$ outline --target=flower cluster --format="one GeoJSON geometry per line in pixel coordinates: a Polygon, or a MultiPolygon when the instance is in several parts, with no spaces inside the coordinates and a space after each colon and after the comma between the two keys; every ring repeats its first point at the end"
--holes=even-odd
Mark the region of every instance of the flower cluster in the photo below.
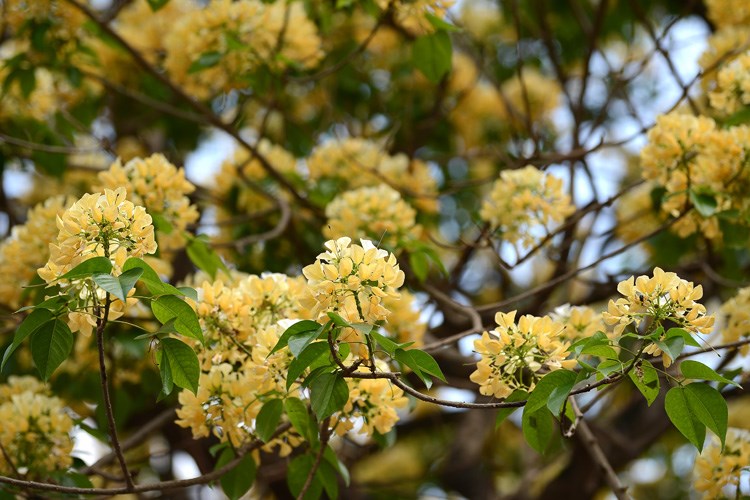
{"type": "Polygon", "coordinates": [[[589,306],[573,306],[566,304],[556,308],[550,316],[555,321],[564,325],[564,330],[561,337],[566,341],[573,342],[581,339],[590,337],[599,331],[606,332],[606,327],[602,320],[602,316],[589,306]]]}
{"type": "Polygon", "coordinates": [[[750,52],[745,52],[729,63],[722,66],[716,77],[716,87],[708,94],[711,106],[720,114],[726,115],[730,115],[735,113],[750,103],[750,52]]]}
{"type": "Polygon", "coordinates": [[[492,228],[498,230],[504,240],[515,245],[520,244],[524,247],[532,247],[547,233],[551,230],[552,223],[559,223],[574,212],[575,208],[568,195],[564,193],[562,180],[550,174],[541,171],[530,165],[521,169],[503,171],[493,185],[490,195],[483,202],[480,211],[480,217],[490,224],[492,228]]]}
{"type": "Polygon", "coordinates": [[[57,217],[63,214],[66,208],[73,204],[74,200],[64,196],[56,196],[32,208],[28,213],[26,223],[13,228],[10,237],[0,243],[0,274],[4,277],[0,283],[0,303],[14,309],[21,305],[21,297],[24,286],[29,284],[37,274],[37,269],[45,264],[49,256],[49,242],[54,240],[58,233],[58,229],[55,223],[57,217]]]}
{"type": "Polygon", "coordinates": [[[343,237],[336,240],[329,240],[324,246],[329,250],[318,255],[315,263],[305,267],[302,272],[308,280],[309,293],[303,298],[302,306],[310,310],[313,318],[327,319],[326,312],[335,312],[348,321],[355,323],[361,322],[374,323],[385,320],[389,312],[382,304],[383,299],[390,296],[395,298],[400,295],[396,290],[403,285],[405,277],[398,264],[395,256],[385,250],[376,248],[372,242],[366,239],[361,240],[362,246],[351,243],[351,238],[343,237]]]}
{"type": "MultiPolygon", "coordinates": [[[[645,179],[654,181],[668,191],[661,206],[663,211],[674,216],[679,215],[688,205],[688,191],[709,194],[715,197],[717,212],[735,209],[743,213],[748,209],[745,195],[749,178],[745,166],[748,160],[746,152],[750,141],[750,129],[744,125],[720,130],[712,118],[676,113],[657,117],[657,123],[648,133],[649,144],[641,150],[641,162],[645,179]]],[[[682,238],[700,229],[708,239],[721,237],[717,216],[704,218],[694,210],[674,224],[674,229],[682,238]]]]}
{"type": "Polygon", "coordinates": [[[567,359],[569,343],[563,340],[564,324],[555,321],[549,316],[537,317],[530,315],[524,315],[515,323],[516,310],[509,313],[496,313],[495,320],[498,326],[489,332],[484,332],[481,338],[474,341],[474,349],[481,357],[476,370],[470,376],[470,380],[479,385],[481,394],[502,398],[509,396],[516,389],[532,390],[537,380],[546,372],[562,368],[571,368],[577,364],[575,360],[567,359]]]}
{"type": "Polygon", "coordinates": [[[419,36],[433,32],[434,28],[427,15],[430,14],[439,18],[444,18],[448,10],[454,2],[454,0],[376,0],[376,2],[381,9],[393,9],[395,22],[401,27],[413,35],[419,36]]]}
{"type": "Polygon", "coordinates": [[[421,313],[414,295],[406,289],[399,290],[400,297],[389,296],[384,298],[383,305],[389,312],[387,323],[383,326],[385,333],[399,343],[414,342],[413,347],[418,348],[422,346],[425,333],[427,329],[427,324],[421,313]]]}
{"type": "Polygon", "coordinates": [[[176,251],[185,244],[184,232],[188,225],[198,221],[199,215],[196,206],[191,203],[187,195],[195,190],[195,186],[186,179],[184,170],[176,167],[160,154],[155,154],[145,159],[135,158],[129,161],[123,166],[120,159],[113,163],[108,170],[98,175],[103,189],[114,189],[121,187],[126,188],[128,199],[136,205],[143,206],[150,215],[160,217],[169,227],[159,233],[159,247],[162,252],[176,251]]]}
{"type": "Polygon", "coordinates": [[[387,248],[395,248],[399,243],[417,236],[418,228],[415,221],[416,211],[401,198],[401,194],[386,184],[380,184],[374,187],[364,187],[342,193],[326,206],[327,225],[323,229],[323,236],[333,239],[346,235],[378,241],[387,248]]]}
{"type": "Polygon", "coordinates": [[[385,182],[403,192],[415,207],[428,212],[435,212],[437,208],[437,181],[430,172],[428,165],[419,160],[410,160],[404,153],[392,156],[383,151],[376,143],[365,139],[345,139],[328,141],[316,147],[307,159],[308,174],[311,181],[316,184],[332,181],[337,183],[339,189],[353,189],[366,186],[375,186],[385,182]]]}
{"type": "MultiPolygon", "coordinates": [[[[363,379],[353,378],[346,381],[349,386],[349,398],[342,411],[335,416],[335,429],[338,435],[342,435],[353,429],[357,420],[361,418],[361,426],[358,430],[359,434],[371,436],[376,432],[384,434],[390,431],[399,419],[397,410],[407,408],[408,400],[401,389],[395,386],[388,379],[363,379]]],[[[387,372],[389,368],[383,363],[377,363],[379,372],[387,372]]],[[[365,367],[360,367],[357,371],[365,371],[365,367]]]]}
{"type": "MultiPolygon", "coordinates": [[[[738,341],[750,337],[750,287],[739,289],[737,294],[722,305],[721,312],[726,315],[726,319],[725,323],[721,329],[722,338],[724,342],[728,343],[738,341]]],[[[749,345],[740,346],[740,353],[747,354],[750,349],[749,345]]]]}
{"type": "MultiPolygon", "coordinates": [[[[38,275],[48,283],[56,280],[79,264],[91,258],[103,256],[109,258],[113,264],[115,274],[119,273],[122,265],[130,257],[141,257],[155,252],[157,247],[151,218],[143,207],[135,205],[126,199],[127,193],[123,187],[113,191],[105,189],[103,193],[86,194],[57,218],[58,235],[56,243],[50,244],[50,256],[46,265],[38,270],[38,275]]],[[[93,290],[80,280],[75,280],[70,284],[78,301],[77,307],[67,316],[71,330],[89,333],[96,324],[95,318],[91,314],[103,298],[104,291],[100,289],[93,290]]],[[[110,310],[110,320],[121,316],[125,305],[116,299],[110,310]]]]}
{"type": "Polygon", "coordinates": [[[32,377],[22,377],[10,376],[6,385],[0,386],[0,420],[4,423],[0,427],[0,443],[4,449],[0,457],[0,472],[4,475],[13,475],[15,470],[31,478],[43,478],[53,471],[66,470],[72,463],[71,453],[73,444],[69,433],[74,425],[71,417],[64,412],[64,405],[60,399],[48,395],[44,386],[32,377]]]}
{"type": "Polygon", "coordinates": [[[723,27],[737,25],[746,25],[750,24],[750,4],[742,0],[705,0],[705,3],[709,19],[718,27],[723,27]]]}
{"type": "Polygon", "coordinates": [[[639,185],[621,196],[615,206],[615,213],[617,220],[615,231],[617,236],[625,243],[631,243],[655,231],[664,223],[665,216],[655,205],[653,195],[655,184],[647,182],[639,185]]]}
{"type": "Polygon", "coordinates": [[[194,9],[177,19],[173,27],[166,36],[164,44],[167,53],[164,66],[173,79],[182,85],[185,90],[198,98],[205,99],[232,89],[247,87],[250,82],[246,77],[261,66],[310,68],[316,65],[322,57],[321,43],[316,26],[307,18],[302,2],[277,2],[270,4],[255,0],[241,0],[234,2],[227,0],[219,0],[202,9],[194,9]]]}
{"type": "MultiPolygon", "coordinates": [[[[650,331],[640,333],[650,333],[665,322],[669,321],[692,333],[710,333],[715,319],[713,315],[708,315],[704,306],[697,301],[703,297],[702,285],[695,286],[690,282],[682,279],[672,272],[666,272],[656,266],[652,277],[645,276],[631,277],[619,283],[616,290],[625,297],[609,301],[607,312],[601,314],[606,324],[614,326],[614,335],[621,335],[627,326],[633,324],[637,330],[641,324],[649,325],[650,331]]],[[[656,355],[662,352],[652,343],[643,352],[656,355]]],[[[668,366],[672,361],[664,354],[664,363],[668,366]]]]}
{"type": "Polygon", "coordinates": [[[740,486],[741,476],[750,463],[750,432],[741,429],[731,428],[727,431],[725,447],[723,451],[718,439],[714,437],[695,460],[693,474],[693,488],[700,493],[703,499],[735,498],[740,496],[740,492],[728,491],[737,490],[740,486]]]}

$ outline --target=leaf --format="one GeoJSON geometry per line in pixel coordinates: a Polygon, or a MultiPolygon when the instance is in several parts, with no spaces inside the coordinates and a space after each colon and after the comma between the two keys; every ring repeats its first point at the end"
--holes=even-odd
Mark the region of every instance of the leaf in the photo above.
{"type": "Polygon", "coordinates": [[[47,323],[55,320],[53,315],[48,309],[35,309],[21,323],[15,333],[12,343],[6,350],[3,356],[0,366],[0,370],[4,369],[7,362],[18,347],[22,344],[24,340],[47,323]]]}
{"type": "Polygon", "coordinates": [[[693,335],[689,332],[683,329],[679,328],[670,328],[665,335],[667,339],[678,337],[682,338],[685,344],[695,347],[700,347],[700,345],[695,339],[693,335]]]}
{"type": "Polygon", "coordinates": [[[68,356],[72,349],[74,341],[73,335],[69,327],[63,320],[56,318],[55,320],[44,323],[41,327],[36,330],[31,337],[31,349],[32,357],[42,379],[47,381],[52,374],[68,356]]]}
{"type": "Polygon", "coordinates": [[[715,214],[717,207],[717,203],[715,198],[713,195],[705,193],[699,193],[693,189],[689,189],[689,195],[690,199],[694,206],[701,216],[706,217],[710,217],[715,214]]]}
{"type": "Polygon", "coordinates": [[[130,291],[135,288],[136,283],[140,278],[143,273],[143,269],[139,268],[134,268],[123,272],[118,278],[119,283],[121,289],[124,296],[127,297],[130,291]]]}
{"type": "Polygon", "coordinates": [[[728,424],[728,410],[727,403],[718,391],[709,385],[702,383],[692,383],[684,387],[685,394],[690,409],[695,418],[707,427],[718,436],[722,444],[722,450],[724,446],[728,424]]]}
{"type": "Polygon", "coordinates": [[[221,53],[216,51],[210,51],[202,54],[192,63],[188,70],[188,74],[192,74],[217,65],[222,58],[223,57],[221,53]]]}
{"type": "Polygon", "coordinates": [[[288,345],[289,349],[295,358],[299,356],[318,336],[322,330],[322,325],[319,325],[319,328],[315,330],[303,332],[297,335],[291,336],[288,341],[288,345]]]}
{"type": "MultiPolygon", "coordinates": [[[[247,493],[254,482],[257,472],[257,467],[253,459],[251,454],[247,453],[239,462],[237,466],[222,476],[220,482],[223,492],[232,500],[237,500],[247,493]]],[[[219,469],[236,458],[235,454],[232,448],[226,447],[222,452],[216,464],[215,469],[219,469]]]]}
{"type": "Polygon", "coordinates": [[[284,409],[295,430],[303,437],[312,444],[317,441],[317,426],[314,418],[309,412],[305,404],[300,399],[293,397],[289,397],[284,400],[284,409]]]}
{"type": "Polygon", "coordinates": [[[381,348],[392,357],[396,356],[395,355],[395,351],[399,348],[399,345],[390,339],[376,332],[371,332],[370,335],[381,348]]]}
{"type": "Polygon", "coordinates": [[[283,403],[281,399],[272,399],[264,404],[261,408],[256,418],[256,433],[261,440],[265,442],[268,442],[276,429],[280,421],[283,409],[283,403]]]}
{"type": "Polygon", "coordinates": [[[665,410],[668,416],[677,429],[701,452],[705,438],[705,431],[706,425],[704,424],[694,416],[691,410],[683,387],[677,386],[668,391],[665,398],[665,410]]]}
{"type": "Polygon", "coordinates": [[[652,404],[659,394],[660,390],[660,384],[658,372],[648,360],[641,360],[629,373],[630,378],[638,389],[646,399],[648,406],[652,404]]]}
{"type": "Polygon", "coordinates": [[[286,388],[288,389],[294,384],[297,379],[312,363],[321,358],[331,350],[327,342],[317,342],[311,344],[300,353],[289,365],[286,377],[286,388]]]}
{"type": "Polygon", "coordinates": [[[94,257],[81,263],[66,273],[59,277],[59,279],[75,280],[85,278],[91,276],[96,273],[101,274],[107,274],[111,272],[112,268],[112,263],[107,257],[94,257]]]}
{"type": "Polygon", "coordinates": [[[173,295],[164,295],[151,302],[151,308],[156,318],[163,324],[167,323],[171,319],[175,318],[175,329],[181,334],[195,339],[204,344],[204,339],[201,327],[197,316],[194,310],[183,300],[173,295]]]}
{"type": "Polygon", "coordinates": [[[162,362],[164,356],[162,352],[158,352],[158,363],[159,367],[160,377],[162,381],[162,392],[165,396],[170,394],[174,387],[174,383],[169,362],[162,362]]]}
{"type": "Polygon", "coordinates": [[[427,256],[424,252],[410,252],[409,255],[409,261],[410,267],[413,272],[420,282],[424,282],[427,277],[429,270],[429,264],[427,256]]]}
{"type": "Polygon", "coordinates": [[[193,264],[200,269],[206,272],[214,279],[218,270],[228,273],[228,270],[222,260],[209,244],[205,237],[202,235],[191,239],[186,248],[187,255],[193,264]]]}
{"type": "Polygon", "coordinates": [[[174,384],[178,386],[189,390],[197,395],[198,384],[200,373],[200,365],[197,356],[191,347],[178,339],[170,338],[165,338],[160,341],[163,356],[162,363],[168,361],[174,384]]]}
{"type": "Polygon", "coordinates": [[[593,345],[587,346],[581,350],[580,354],[586,354],[606,359],[610,359],[617,360],[619,356],[617,352],[611,346],[602,344],[597,344],[593,345]]]}
{"type": "MultiPolygon", "coordinates": [[[[553,392],[556,388],[560,387],[564,389],[573,385],[576,379],[576,373],[568,370],[561,369],[550,372],[537,382],[536,386],[529,396],[528,401],[525,407],[525,412],[533,413],[549,405],[548,403],[553,392]]],[[[560,398],[558,390],[556,398],[560,398]]],[[[562,405],[562,401],[560,401],[560,408],[562,405]]],[[[569,388],[566,392],[570,392],[569,388]]],[[[558,408],[557,413],[560,413],[558,408]]]]}
{"type": "Polygon", "coordinates": [[[324,452],[324,459],[336,469],[344,481],[344,483],[348,488],[351,480],[349,472],[346,466],[340,461],[331,447],[327,446],[324,452]]]}
{"type": "Polygon", "coordinates": [[[547,407],[543,407],[537,411],[529,412],[527,406],[524,410],[522,421],[522,428],[523,434],[528,444],[538,453],[543,454],[550,448],[557,433],[557,426],[554,417],[547,407]]]}
{"type": "Polygon", "coordinates": [[[680,370],[685,378],[715,381],[733,385],[737,387],[741,387],[739,384],[717,373],[716,371],[704,364],[693,360],[685,360],[680,363],[680,370]]]}
{"type": "MultiPolygon", "coordinates": [[[[514,402],[526,400],[528,396],[527,392],[521,389],[515,389],[509,396],[504,399],[504,402],[514,402]]],[[[500,408],[497,414],[495,426],[499,426],[502,422],[519,408],[508,407],[510,408],[500,408]]]]}
{"type": "MultiPolygon", "coordinates": [[[[314,465],[315,458],[309,454],[304,454],[296,457],[290,462],[287,471],[287,483],[291,492],[294,497],[298,497],[302,490],[309,474],[314,465]]],[[[317,474],[313,478],[309,488],[303,499],[316,499],[321,496],[323,487],[317,474]]]]}
{"type": "Polygon", "coordinates": [[[445,31],[439,31],[432,34],[419,37],[413,44],[412,53],[412,61],[415,67],[421,71],[431,82],[436,83],[440,81],[450,70],[452,66],[452,47],[450,37],[445,31]]]}
{"type": "Polygon", "coordinates": [[[685,343],[682,337],[676,336],[664,340],[664,341],[655,340],[654,343],[665,353],[674,361],[675,361],[682,351],[684,347],[685,343]]]}
{"type": "Polygon", "coordinates": [[[428,389],[432,386],[432,381],[429,374],[441,380],[445,381],[444,376],[436,361],[426,352],[415,349],[405,350],[400,348],[395,350],[395,359],[399,362],[408,367],[423,381],[428,389]]]}
{"type": "Polygon", "coordinates": [[[109,274],[94,274],[92,278],[97,285],[123,302],[126,302],[127,294],[132,290],[139,278],[143,273],[142,268],[136,268],[123,272],[118,278],[109,274]]]}
{"type": "Polygon", "coordinates": [[[288,342],[291,337],[309,331],[315,331],[321,327],[320,323],[310,320],[303,320],[295,323],[285,330],[274,347],[273,347],[268,356],[288,346],[288,342]]]}
{"type": "Polygon", "coordinates": [[[349,398],[349,390],[348,385],[342,376],[338,373],[322,373],[314,379],[310,385],[310,396],[311,406],[318,420],[322,420],[337,411],[343,408],[349,398]]]}
{"type": "Polygon", "coordinates": [[[322,460],[316,473],[316,476],[320,481],[328,498],[336,499],[339,498],[339,488],[337,474],[337,468],[326,460],[322,460]]]}
{"type": "Polygon", "coordinates": [[[131,257],[122,265],[123,272],[138,268],[142,270],[142,274],[139,278],[146,286],[152,295],[186,295],[181,290],[167,283],[163,282],[153,268],[140,258],[131,257]]]}
{"type": "Polygon", "coordinates": [[[426,17],[430,23],[435,29],[444,31],[453,32],[460,32],[461,28],[447,22],[443,19],[431,13],[426,12],[426,17]]]}
{"type": "Polygon", "coordinates": [[[168,4],[170,0],[146,0],[149,5],[152,11],[155,12],[159,10],[168,4]]]}
{"type": "Polygon", "coordinates": [[[333,322],[336,326],[343,327],[349,327],[352,325],[351,324],[335,312],[328,312],[327,314],[328,316],[333,322]]]}

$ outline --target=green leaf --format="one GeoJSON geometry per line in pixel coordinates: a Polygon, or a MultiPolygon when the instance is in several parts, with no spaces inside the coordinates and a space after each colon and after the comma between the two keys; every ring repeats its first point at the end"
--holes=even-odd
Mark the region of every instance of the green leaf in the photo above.
{"type": "Polygon", "coordinates": [[[432,380],[429,375],[431,375],[441,380],[445,381],[444,376],[436,361],[426,352],[415,349],[406,350],[399,348],[395,352],[394,358],[400,363],[410,368],[425,384],[428,389],[432,386],[432,380]]]}
{"type": "Polygon", "coordinates": [[[181,294],[190,299],[196,302],[198,302],[198,296],[197,291],[193,288],[185,286],[180,286],[182,287],[177,287],[177,288],[181,294]]]}
{"type": "Polygon", "coordinates": [[[421,71],[431,82],[436,83],[440,81],[450,70],[452,66],[452,47],[450,36],[444,31],[439,31],[432,34],[419,37],[413,44],[412,57],[412,61],[415,67],[421,71]]]}
{"type": "Polygon", "coordinates": [[[327,342],[316,342],[311,344],[306,348],[290,363],[287,374],[286,388],[289,389],[295,382],[300,375],[313,363],[327,354],[330,350],[329,346],[327,342]]]}
{"type": "Polygon", "coordinates": [[[141,259],[132,257],[123,264],[123,273],[137,268],[142,269],[142,273],[139,278],[146,286],[152,295],[178,295],[182,296],[186,294],[170,284],[163,282],[151,266],[141,259]]]}
{"type": "Polygon", "coordinates": [[[299,357],[302,352],[318,337],[324,327],[320,324],[318,329],[311,331],[301,332],[300,334],[292,336],[288,339],[288,345],[289,349],[295,358],[299,357]]]}
{"type": "MultiPolygon", "coordinates": [[[[514,402],[526,400],[528,398],[528,394],[525,390],[519,389],[515,389],[509,396],[504,399],[504,402],[514,402]]],[[[500,408],[498,411],[495,425],[498,426],[513,413],[520,408],[509,407],[511,408],[500,408]]]]}
{"type": "Polygon", "coordinates": [[[209,51],[200,55],[197,60],[192,63],[188,70],[188,74],[196,73],[208,68],[215,66],[219,63],[223,56],[220,52],[214,51],[209,51]]]}
{"type": "Polygon", "coordinates": [[[709,385],[702,383],[693,383],[684,387],[684,392],[690,409],[695,418],[707,427],[718,436],[722,444],[722,448],[724,447],[728,424],[728,412],[727,403],[718,391],[709,385]]]}
{"type": "Polygon", "coordinates": [[[66,273],[62,275],[59,279],[75,280],[85,278],[93,275],[94,274],[107,274],[111,272],[112,268],[112,263],[107,257],[94,257],[81,263],[66,273]]]}
{"type": "Polygon", "coordinates": [[[118,277],[113,276],[109,274],[93,274],[93,280],[97,285],[123,302],[125,302],[128,294],[133,288],[144,271],[140,268],[134,268],[124,272],[118,277]]]}
{"type": "Polygon", "coordinates": [[[317,426],[314,417],[308,410],[305,404],[299,399],[295,397],[289,397],[284,400],[284,409],[294,429],[305,439],[313,445],[317,441],[317,426]]]}
{"type": "Polygon", "coordinates": [[[256,418],[256,433],[261,440],[265,442],[268,442],[276,429],[280,421],[283,409],[283,403],[281,399],[272,399],[265,403],[261,408],[256,418]]]}
{"type": "Polygon", "coordinates": [[[648,406],[652,404],[659,394],[660,390],[660,383],[658,373],[651,363],[645,359],[638,362],[634,369],[629,372],[629,376],[635,385],[642,394],[646,398],[648,406]]]}
{"type": "Polygon", "coordinates": [[[701,452],[704,443],[706,426],[695,416],[691,410],[686,393],[685,388],[678,386],[668,390],[665,399],[665,410],[668,416],[677,429],[701,452]]]}
{"type": "Polygon", "coordinates": [[[221,270],[227,273],[229,272],[222,260],[209,244],[204,234],[190,240],[186,248],[187,255],[193,264],[200,269],[206,272],[214,279],[218,270],[221,270]]]}
{"type": "Polygon", "coordinates": [[[62,320],[58,318],[45,323],[32,334],[31,339],[31,349],[32,357],[42,379],[47,381],[52,374],[69,355],[73,347],[74,339],[72,332],[66,323],[62,320]]]}
{"type": "Polygon", "coordinates": [[[532,412],[528,411],[528,405],[524,410],[522,420],[522,432],[528,444],[538,453],[543,454],[552,447],[554,440],[557,435],[557,426],[553,415],[546,406],[532,412]]]}
{"type": "MultiPolygon", "coordinates": [[[[252,485],[255,479],[257,471],[257,467],[253,459],[251,454],[247,453],[240,461],[236,467],[222,476],[220,482],[223,492],[232,500],[237,500],[247,493],[252,485]]],[[[232,448],[226,447],[222,452],[216,464],[215,469],[219,469],[236,458],[235,454],[232,448]]]]}
{"type": "Polygon", "coordinates": [[[118,278],[119,283],[121,289],[124,296],[127,297],[130,291],[133,289],[143,273],[143,269],[139,268],[134,268],[123,272],[118,278]]]}
{"type": "Polygon", "coordinates": [[[674,362],[681,353],[683,349],[685,344],[684,339],[680,336],[676,336],[664,340],[664,341],[655,340],[654,343],[665,353],[673,360],[674,362]]]}
{"type": "Polygon", "coordinates": [[[395,351],[399,348],[399,344],[396,343],[390,339],[376,332],[371,332],[370,335],[381,348],[392,357],[396,356],[395,355],[395,351]]]}
{"type": "Polygon", "coordinates": [[[197,356],[191,347],[179,340],[174,338],[165,338],[160,341],[160,345],[162,350],[162,363],[168,361],[174,384],[178,386],[189,390],[197,395],[198,384],[200,373],[200,365],[197,356]]]}
{"type": "Polygon", "coordinates": [[[175,324],[175,329],[181,334],[195,339],[204,344],[204,339],[201,327],[196,313],[185,301],[173,295],[165,295],[151,302],[151,308],[156,318],[163,324],[174,318],[176,319],[175,324]]]}
{"type": "Polygon", "coordinates": [[[616,350],[609,345],[599,344],[584,347],[579,354],[586,354],[606,359],[618,359],[618,354],[616,350]]]}
{"type": "Polygon", "coordinates": [[[426,12],[426,16],[428,20],[432,25],[435,29],[444,31],[453,32],[460,32],[461,28],[447,22],[443,19],[434,15],[433,13],[426,12]]]}
{"type": "Polygon", "coordinates": [[[533,413],[541,409],[549,406],[550,399],[553,393],[558,387],[563,389],[556,391],[556,403],[559,402],[559,407],[556,409],[558,414],[562,405],[563,400],[559,394],[567,389],[566,398],[576,380],[576,373],[568,370],[561,369],[550,372],[537,382],[536,386],[530,394],[524,412],[533,413]]]}
{"type": "Polygon", "coordinates": [[[693,335],[689,332],[683,329],[679,328],[670,328],[665,335],[667,339],[678,337],[682,338],[685,344],[695,347],[700,347],[700,345],[695,339],[693,335]]]}
{"type": "Polygon", "coordinates": [[[425,253],[421,252],[410,252],[409,255],[409,261],[410,267],[413,272],[420,282],[424,282],[427,277],[429,270],[429,262],[427,257],[425,253]]]}
{"type": "Polygon", "coordinates": [[[153,12],[155,12],[159,10],[168,4],[170,0],[147,0],[147,2],[153,12]]]}
{"type": "Polygon", "coordinates": [[[152,223],[155,229],[158,233],[171,234],[174,229],[172,225],[169,221],[163,214],[159,213],[151,213],[152,223]]]}
{"type": "Polygon", "coordinates": [[[724,377],[711,368],[700,362],[692,360],[685,360],[680,363],[680,370],[685,378],[694,379],[716,381],[740,387],[738,383],[724,377]]]}
{"type": "Polygon", "coordinates": [[[310,396],[311,406],[318,420],[322,420],[337,411],[343,408],[349,397],[349,389],[347,384],[343,377],[337,373],[322,373],[314,379],[310,385],[310,396]]]}
{"type": "MultiPolygon", "coordinates": [[[[309,454],[305,454],[295,457],[289,464],[287,471],[287,483],[291,492],[294,497],[298,497],[301,492],[308,477],[314,466],[315,458],[309,454]]],[[[305,500],[318,499],[322,493],[323,487],[317,474],[313,478],[309,488],[303,499],[305,500]]]]}
{"type": "Polygon", "coordinates": [[[172,391],[174,387],[174,382],[169,362],[161,362],[163,358],[163,354],[161,351],[157,351],[157,358],[161,381],[162,379],[162,392],[164,396],[169,395],[172,391]]]}
{"type": "Polygon", "coordinates": [[[690,199],[694,206],[701,216],[708,217],[714,215],[717,209],[717,203],[715,198],[713,195],[705,193],[699,193],[693,189],[689,189],[689,195],[690,199]]]}
{"type": "Polygon", "coordinates": [[[316,473],[316,476],[320,481],[328,498],[336,499],[339,498],[339,490],[337,474],[337,468],[326,460],[322,460],[316,473]]]}
{"type": "Polygon", "coordinates": [[[349,472],[346,466],[340,461],[331,447],[327,446],[324,452],[324,459],[336,469],[344,481],[344,483],[348,488],[351,480],[349,472]]]}
{"type": "Polygon", "coordinates": [[[274,353],[288,346],[289,339],[296,335],[311,331],[316,331],[322,326],[318,323],[311,320],[303,320],[295,323],[285,330],[276,344],[269,353],[269,356],[274,353]]]}
{"type": "Polygon", "coordinates": [[[54,320],[53,314],[48,309],[35,309],[21,323],[15,333],[12,343],[6,350],[3,356],[0,366],[0,370],[4,369],[7,362],[18,347],[22,344],[25,339],[48,323],[54,320]]]}
{"type": "Polygon", "coordinates": [[[335,312],[328,312],[327,314],[329,318],[333,321],[334,325],[341,327],[351,327],[351,324],[335,312]]]}

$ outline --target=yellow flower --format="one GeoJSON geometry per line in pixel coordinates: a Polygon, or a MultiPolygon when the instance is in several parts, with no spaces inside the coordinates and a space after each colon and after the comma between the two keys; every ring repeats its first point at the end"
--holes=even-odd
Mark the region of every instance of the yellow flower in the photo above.
{"type": "Polygon", "coordinates": [[[730,428],[727,433],[725,447],[722,453],[721,445],[717,438],[713,437],[711,441],[695,459],[693,474],[693,487],[706,499],[735,498],[735,494],[730,490],[736,490],[739,486],[742,473],[750,463],[750,432],[740,429],[730,428]]]}
{"type": "Polygon", "coordinates": [[[470,376],[470,380],[480,386],[480,393],[498,398],[505,398],[517,389],[532,390],[536,382],[544,373],[562,368],[571,368],[577,364],[575,360],[567,359],[569,343],[563,339],[564,325],[547,316],[539,317],[524,315],[515,323],[516,310],[509,313],[497,313],[495,317],[497,327],[489,332],[484,332],[480,338],[474,342],[474,349],[481,357],[476,369],[470,376]]]}
{"type": "Polygon", "coordinates": [[[434,32],[435,29],[427,16],[429,14],[442,19],[446,15],[447,11],[453,4],[455,0],[376,0],[379,7],[384,10],[390,8],[394,11],[394,21],[400,26],[411,34],[418,36],[434,32]]]}
{"type": "Polygon", "coordinates": [[[521,169],[503,171],[495,183],[489,196],[483,201],[480,211],[480,217],[491,225],[493,229],[499,230],[502,239],[515,245],[520,244],[527,248],[534,246],[543,236],[551,231],[553,223],[559,223],[576,210],[568,195],[563,192],[563,181],[530,165],[521,169]]]}
{"type": "MultiPolygon", "coordinates": [[[[721,308],[721,312],[726,315],[726,324],[721,328],[722,340],[726,343],[735,342],[750,336],[750,287],[739,289],[736,295],[724,303],[721,308]]],[[[750,346],[746,345],[740,347],[740,351],[744,356],[750,350],[750,346]]]]}

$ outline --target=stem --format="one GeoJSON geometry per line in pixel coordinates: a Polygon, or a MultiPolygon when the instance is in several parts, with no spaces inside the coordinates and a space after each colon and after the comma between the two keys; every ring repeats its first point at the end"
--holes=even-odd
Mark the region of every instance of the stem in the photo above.
{"type": "Polygon", "coordinates": [[[106,326],[111,303],[111,296],[107,291],[106,295],[103,315],[97,318],[96,334],[99,360],[100,377],[103,395],[103,401],[107,418],[109,433],[112,443],[113,450],[119,462],[128,491],[132,491],[134,484],[130,474],[118,439],[108,384],[108,380],[105,363],[104,338],[104,330],[106,326]]]}
{"type": "Polygon", "coordinates": [[[312,483],[315,474],[319,468],[328,442],[330,438],[330,431],[329,427],[330,423],[330,417],[326,417],[321,423],[320,430],[320,447],[316,454],[314,462],[303,486],[296,500],[303,500],[312,483]]]}

